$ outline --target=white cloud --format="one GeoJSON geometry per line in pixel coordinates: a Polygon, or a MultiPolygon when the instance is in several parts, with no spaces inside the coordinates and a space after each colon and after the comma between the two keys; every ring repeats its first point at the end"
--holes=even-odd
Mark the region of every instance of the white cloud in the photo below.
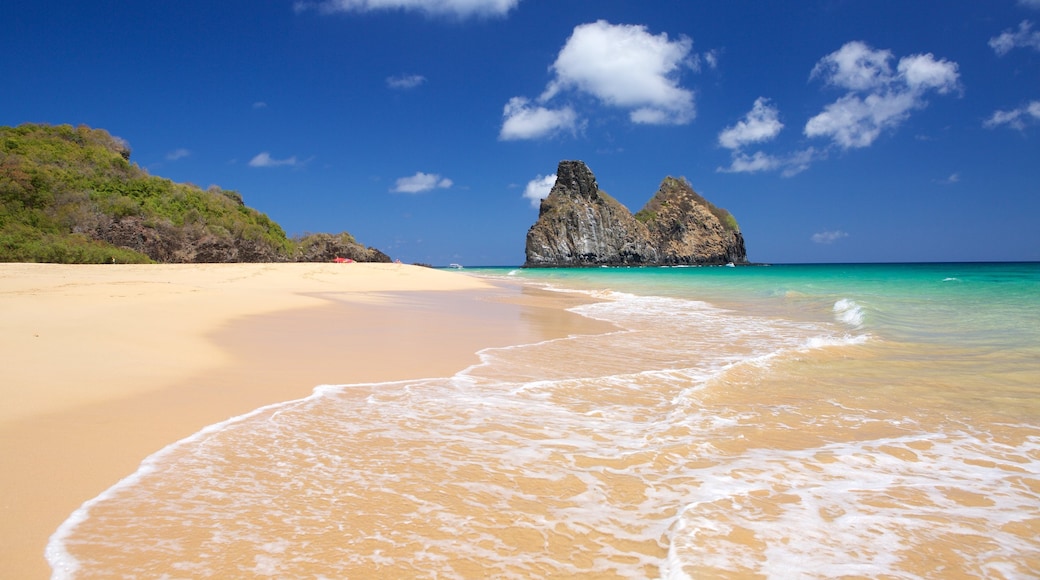
{"type": "Polygon", "coordinates": [[[295,155],[284,159],[275,159],[267,152],[261,152],[252,158],[249,162],[249,166],[254,167],[294,166],[299,163],[295,155]]]}
{"type": "Polygon", "coordinates": [[[1006,125],[1014,129],[1020,130],[1024,129],[1027,121],[1040,121],[1040,101],[1032,101],[1026,105],[1009,111],[995,111],[990,118],[983,123],[983,126],[987,128],[994,128],[1002,125],[1006,125]]]}
{"type": "Polygon", "coordinates": [[[395,183],[395,187],[390,191],[402,193],[420,193],[432,190],[438,188],[450,188],[453,184],[452,180],[444,178],[437,174],[428,174],[421,172],[417,172],[414,176],[398,178],[395,183]]]}
{"type": "Polygon", "coordinates": [[[811,147],[804,150],[798,151],[788,155],[780,156],[771,155],[758,151],[751,155],[738,151],[733,151],[731,165],[727,167],[718,167],[715,171],[723,173],[753,173],[780,170],[783,177],[791,177],[808,169],[812,162],[822,157],[824,155],[811,147]]]}
{"type": "Polygon", "coordinates": [[[170,152],[166,156],[167,161],[174,161],[190,156],[191,152],[187,149],[183,148],[179,148],[175,150],[170,152]]]}
{"type": "MultiPolygon", "coordinates": [[[[1031,48],[1040,51],[1040,32],[1031,32],[1032,23],[1027,20],[1020,23],[1017,31],[1009,30],[1004,31],[1001,35],[991,38],[988,44],[999,56],[1003,56],[1015,48],[1031,48]]],[[[1040,6],[1040,0],[1036,2],[1040,6]]]]}
{"type": "Polygon", "coordinates": [[[425,77],[421,75],[400,75],[389,77],[385,80],[389,88],[395,89],[406,90],[418,87],[426,81],[425,77]]]}
{"type": "Polygon", "coordinates": [[[811,240],[816,243],[823,244],[830,244],[842,238],[847,238],[849,234],[840,230],[836,230],[832,231],[827,231],[816,233],[811,236],[811,240]]]}
{"type": "Polygon", "coordinates": [[[630,110],[631,122],[654,124],[685,124],[695,117],[693,92],[679,86],[678,77],[682,68],[695,66],[691,57],[692,41],[684,36],[671,41],[666,33],[652,35],[642,25],[615,25],[601,21],[576,26],[551,68],[556,75],[539,98],[543,104],[564,90],[574,90],[593,96],[606,105],[630,110]]]}
{"type": "Polygon", "coordinates": [[[301,12],[313,9],[321,13],[352,12],[366,12],[382,10],[401,10],[422,12],[432,16],[451,16],[460,18],[504,16],[519,4],[520,0],[321,0],[317,1],[297,1],[294,5],[295,12],[301,12]]]}
{"type": "Polygon", "coordinates": [[[505,106],[503,110],[504,121],[501,129],[499,139],[506,140],[535,139],[550,136],[562,130],[576,131],[578,124],[577,115],[572,108],[550,109],[545,107],[532,105],[528,99],[521,97],[513,97],[505,106]]]}
{"type": "Polygon", "coordinates": [[[1019,4],[1027,8],[1040,9],[1040,0],[1019,0],[1019,4]]]}
{"type": "Polygon", "coordinates": [[[848,90],[847,94],[841,97],[807,122],[803,132],[810,137],[829,137],[843,148],[865,147],[871,145],[884,130],[895,128],[909,117],[911,111],[926,106],[926,93],[933,90],[943,95],[958,89],[958,64],[944,60],[936,60],[932,54],[919,54],[901,58],[894,72],[889,63],[893,54],[886,50],[874,50],[862,42],[854,41],[822,59],[813,69],[811,78],[821,77],[826,84],[848,90]]]}
{"type": "Polygon", "coordinates": [[[809,148],[796,152],[784,158],[782,176],[785,177],[791,177],[806,170],[815,161],[826,158],[826,152],[817,150],[810,146],[809,148]]]}
{"type": "Polygon", "coordinates": [[[888,62],[892,56],[892,52],[885,50],[874,50],[860,40],[847,43],[838,50],[826,56],[817,63],[811,73],[809,78],[823,77],[825,83],[838,87],[856,91],[872,90],[883,87],[890,82],[892,72],[888,62]]]}
{"type": "Polygon", "coordinates": [[[261,101],[257,101],[252,104],[252,108],[255,110],[265,109],[268,106],[266,102],[261,101]]]}
{"type": "Polygon", "coordinates": [[[777,109],[769,104],[768,99],[760,97],[754,102],[752,110],[747,113],[744,119],[733,126],[725,129],[719,134],[718,141],[721,146],[730,149],[738,149],[747,144],[771,140],[779,134],[784,125],[779,120],[779,115],[777,109]]]}
{"type": "Polygon", "coordinates": [[[958,88],[958,78],[957,65],[944,60],[935,60],[934,55],[930,54],[911,55],[900,60],[897,67],[900,77],[911,91],[920,92],[933,89],[942,94],[946,94],[958,88]]]}
{"type": "Polygon", "coordinates": [[[716,171],[727,173],[751,173],[774,170],[780,167],[781,163],[780,159],[771,155],[759,151],[751,155],[740,152],[734,152],[732,162],[729,168],[718,167],[716,171]]]}
{"type": "Polygon", "coordinates": [[[878,138],[883,130],[896,127],[906,119],[914,105],[914,98],[908,93],[879,93],[861,97],[852,93],[825,107],[824,111],[810,119],[805,125],[804,132],[809,137],[828,137],[844,148],[855,148],[869,146],[878,138]]]}
{"type": "Polygon", "coordinates": [[[542,199],[548,196],[553,186],[555,185],[557,177],[554,173],[546,176],[538,176],[526,185],[523,197],[530,200],[532,207],[538,208],[542,199]]]}

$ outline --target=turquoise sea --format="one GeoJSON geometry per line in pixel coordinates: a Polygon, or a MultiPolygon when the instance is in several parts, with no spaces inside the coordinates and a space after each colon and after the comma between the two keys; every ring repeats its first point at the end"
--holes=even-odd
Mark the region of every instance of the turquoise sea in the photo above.
{"type": "Polygon", "coordinates": [[[57,577],[504,578],[586,577],[591,578],[1040,578],[1040,264],[971,263],[598,269],[467,268],[458,274],[485,277],[500,285],[582,295],[590,300],[572,311],[612,323],[614,331],[480,351],[481,363],[448,377],[380,384],[320,386],[310,398],[274,405],[208,428],[151,456],[139,470],[73,514],[53,536],[47,554],[57,577]]]}

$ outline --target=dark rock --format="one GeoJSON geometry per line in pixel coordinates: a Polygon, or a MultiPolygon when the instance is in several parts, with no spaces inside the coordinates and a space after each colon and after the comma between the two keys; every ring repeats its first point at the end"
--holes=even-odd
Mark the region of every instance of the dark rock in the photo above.
{"type": "Polygon", "coordinates": [[[744,241],[732,215],[708,202],[694,191],[685,180],[666,178],[655,195],[636,216],[600,189],[591,171],[582,161],[561,161],[558,167],[557,180],[549,195],[541,202],[538,219],[527,233],[525,267],[638,266],[747,263],[744,241]]]}

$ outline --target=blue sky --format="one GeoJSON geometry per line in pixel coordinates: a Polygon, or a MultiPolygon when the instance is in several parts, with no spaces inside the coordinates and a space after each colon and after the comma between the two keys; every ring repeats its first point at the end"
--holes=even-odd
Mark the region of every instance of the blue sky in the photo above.
{"type": "Polygon", "coordinates": [[[33,122],[101,127],[129,142],[134,163],[176,181],[239,190],[247,204],[268,214],[291,234],[345,231],[405,262],[517,265],[523,262],[525,233],[537,218],[537,196],[545,194],[560,159],[583,159],[595,173],[601,188],[637,212],[667,175],[684,176],[703,196],[732,212],[743,228],[751,261],[778,262],[1040,260],[1040,0],[810,0],[794,2],[659,0],[181,0],[177,2],[17,0],[0,4],[0,76],[0,125],[33,122]]]}

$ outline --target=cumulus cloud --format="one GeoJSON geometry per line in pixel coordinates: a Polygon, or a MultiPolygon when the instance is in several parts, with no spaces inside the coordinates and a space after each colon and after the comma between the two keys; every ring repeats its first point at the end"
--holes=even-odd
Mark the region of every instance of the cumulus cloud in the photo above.
{"type": "Polygon", "coordinates": [[[555,185],[557,177],[554,173],[546,176],[539,175],[526,185],[523,197],[530,200],[532,207],[538,208],[542,199],[548,196],[553,186],[555,185]]]}
{"type": "Polygon", "coordinates": [[[564,90],[575,90],[592,96],[607,105],[629,110],[630,119],[636,123],[665,124],[685,124],[695,117],[693,92],[679,86],[678,77],[683,68],[692,66],[691,57],[692,41],[684,35],[672,41],[666,33],[652,35],[642,25],[615,25],[601,21],[576,26],[551,68],[555,75],[539,99],[544,103],[564,90]]]}
{"type": "Polygon", "coordinates": [[[274,158],[267,152],[261,152],[252,158],[249,162],[249,166],[254,167],[266,167],[289,166],[294,166],[299,163],[295,155],[284,159],[278,159],[274,158]]]}
{"type": "Polygon", "coordinates": [[[840,230],[835,230],[833,231],[827,231],[816,233],[811,236],[812,241],[819,244],[830,244],[840,239],[848,237],[849,234],[840,230]]]}
{"type": "Polygon", "coordinates": [[[775,155],[760,151],[749,154],[743,151],[744,146],[773,140],[781,131],[784,125],[779,121],[779,114],[776,108],[770,104],[768,99],[760,96],[754,103],[752,108],[741,121],[721,131],[718,137],[718,145],[731,150],[731,164],[727,167],[717,167],[715,171],[725,173],[753,173],[769,171],[780,171],[784,177],[791,177],[806,170],[813,161],[824,155],[813,147],[787,154],[775,155]]]}
{"type": "Polygon", "coordinates": [[[497,17],[504,16],[519,4],[520,0],[329,0],[301,1],[294,3],[294,11],[299,12],[314,10],[324,14],[340,12],[366,12],[382,10],[400,10],[421,12],[433,16],[449,16],[461,18],[474,17],[497,17]]]}
{"type": "Polygon", "coordinates": [[[835,144],[847,149],[870,146],[884,130],[895,128],[908,118],[911,112],[927,105],[926,96],[931,90],[943,95],[959,89],[958,64],[942,59],[937,60],[932,54],[919,54],[901,58],[894,70],[890,64],[893,56],[890,51],[873,49],[863,42],[853,41],[820,60],[812,71],[810,78],[821,78],[826,85],[844,89],[848,92],[808,121],[803,129],[806,136],[813,137],[830,137],[835,144]]]}
{"type": "Polygon", "coordinates": [[[415,88],[423,84],[426,80],[425,76],[413,74],[414,75],[400,75],[389,77],[386,80],[387,86],[393,89],[406,90],[415,88]]]}
{"type": "Polygon", "coordinates": [[[771,140],[779,134],[784,125],[779,120],[779,114],[776,108],[770,105],[768,99],[759,97],[754,103],[751,111],[746,114],[744,118],[735,125],[725,129],[718,135],[718,141],[721,146],[730,149],[738,149],[747,144],[771,140]]]}
{"type": "Polygon", "coordinates": [[[187,149],[183,148],[179,148],[175,150],[170,152],[166,156],[167,161],[174,161],[190,156],[191,152],[187,149]]]}
{"type": "Polygon", "coordinates": [[[1002,125],[1006,125],[1014,129],[1021,130],[1025,128],[1027,122],[1035,122],[1040,121],[1040,101],[1032,101],[1026,105],[1009,111],[995,111],[990,118],[983,122],[983,126],[987,128],[994,128],[1002,125]]]}
{"type": "Polygon", "coordinates": [[[443,177],[437,174],[429,174],[421,172],[417,172],[414,176],[398,178],[395,183],[395,187],[391,189],[392,192],[405,193],[420,193],[439,188],[443,189],[450,188],[453,184],[452,180],[443,177]]]}
{"type": "MultiPolygon", "coordinates": [[[[990,39],[988,44],[999,56],[1003,56],[1015,48],[1030,48],[1040,51],[1040,31],[1036,32],[1032,31],[1032,23],[1027,20],[1021,22],[1017,30],[1010,29],[1005,31],[998,36],[990,39]]],[[[1037,0],[1036,4],[1040,5],[1040,0],[1037,0]]]]}
{"type": "Polygon", "coordinates": [[[875,50],[862,42],[854,41],[846,44],[837,51],[826,56],[817,63],[811,73],[810,78],[823,77],[825,83],[836,87],[860,91],[877,89],[887,84],[891,77],[891,68],[888,61],[892,58],[892,52],[885,50],[875,50]]]}
{"type": "MultiPolygon", "coordinates": [[[[691,54],[692,41],[684,36],[672,40],[665,32],[654,36],[642,25],[615,25],[602,20],[576,26],[550,68],[554,76],[535,102],[524,97],[513,97],[505,107],[501,139],[534,139],[553,135],[560,129],[576,130],[582,124],[572,106],[550,106],[551,101],[569,95],[591,97],[603,105],[627,111],[630,121],[639,124],[684,124],[693,120],[695,113],[693,92],[680,86],[679,77],[683,69],[697,69],[701,58],[691,54]]],[[[716,62],[714,52],[704,57],[713,67],[716,62]]]]}
{"type": "Polygon", "coordinates": [[[552,109],[534,104],[524,97],[513,97],[505,106],[503,110],[504,121],[498,137],[502,140],[534,139],[550,136],[564,130],[575,132],[578,127],[578,120],[576,112],[570,107],[564,107],[557,109],[552,109]]]}

